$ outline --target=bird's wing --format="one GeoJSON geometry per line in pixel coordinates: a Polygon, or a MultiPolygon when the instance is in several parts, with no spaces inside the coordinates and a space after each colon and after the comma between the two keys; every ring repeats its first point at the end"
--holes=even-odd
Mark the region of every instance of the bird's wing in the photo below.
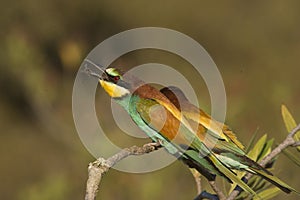
{"type": "Polygon", "coordinates": [[[156,100],[150,99],[139,99],[141,100],[137,101],[135,106],[141,118],[145,121],[147,125],[156,131],[162,134],[167,140],[177,144],[177,145],[181,145],[190,146],[191,142],[195,136],[196,135],[191,135],[186,137],[185,138],[183,134],[179,134],[181,128],[186,128],[186,126],[183,126],[178,118],[179,118],[179,114],[177,112],[177,117],[172,114],[177,111],[173,111],[172,113],[162,105],[157,102],[156,100]],[[190,140],[186,139],[190,137],[191,139],[190,140]]]}
{"type": "MultiPolygon", "coordinates": [[[[150,127],[154,129],[161,134],[170,142],[178,146],[186,145],[189,146],[197,152],[200,158],[199,152],[204,153],[213,165],[212,167],[218,171],[218,172],[238,185],[244,190],[248,192],[253,195],[257,195],[250,187],[239,178],[238,178],[236,174],[221,162],[214,154],[210,149],[206,147],[199,137],[183,124],[181,123],[180,118],[178,120],[179,113],[175,113],[179,110],[171,110],[173,106],[168,106],[166,103],[156,99],[140,99],[136,104],[137,110],[141,117],[150,127]]],[[[198,162],[202,162],[200,160],[194,159],[198,162]]],[[[190,157],[192,154],[190,152],[190,157]]]]}
{"type": "Polygon", "coordinates": [[[190,119],[198,123],[214,133],[217,133],[223,139],[227,141],[231,141],[235,144],[241,149],[244,149],[244,146],[238,140],[236,136],[228,126],[224,124],[214,120],[207,114],[202,110],[191,104],[190,104],[183,107],[182,110],[183,115],[188,119],[190,119]]]}
{"type": "MultiPolygon", "coordinates": [[[[187,120],[191,120],[196,123],[218,134],[221,128],[222,132],[223,133],[219,135],[225,140],[218,140],[218,141],[213,148],[211,153],[207,155],[215,166],[221,173],[234,182],[240,182],[236,183],[245,190],[254,195],[255,195],[255,192],[239,179],[231,170],[232,169],[246,170],[247,171],[261,176],[285,192],[288,193],[292,191],[299,193],[297,191],[274,176],[268,171],[252,160],[248,158],[245,154],[243,150],[243,146],[237,139],[235,135],[228,126],[224,124],[214,120],[207,114],[205,112],[189,102],[182,91],[179,88],[173,87],[170,88],[164,88],[160,91],[183,113],[187,120]]],[[[199,128],[196,136],[203,135],[199,130],[202,131],[199,128]]],[[[196,139],[195,144],[199,143],[196,139]]]]}
{"type": "MultiPolygon", "coordinates": [[[[191,103],[190,103],[188,99],[183,92],[183,91],[178,88],[174,86],[169,86],[171,87],[165,87],[160,90],[160,92],[166,96],[177,108],[188,120],[191,120],[197,123],[200,129],[201,129],[202,126],[209,130],[208,133],[212,136],[220,140],[231,141],[237,145],[240,149],[244,149],[244,147],[237,139],[237,138],[227,125],[224,124],[212,119],[209,115],[199,108],[191,103]]],[[[198,134],[202,134],[207,131],[203,131],[203,127],[202,130],[199,130],[198,134]]]]}

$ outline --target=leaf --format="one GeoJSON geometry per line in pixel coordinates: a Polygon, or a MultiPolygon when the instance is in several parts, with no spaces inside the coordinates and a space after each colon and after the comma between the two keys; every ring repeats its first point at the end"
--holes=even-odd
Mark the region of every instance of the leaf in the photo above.
{"type": "Polygon", "coordinates": [[[297,126],[296,122],[287,108],[283,103],[281,107],[281,111],[283,119],[283,120],[285,124],[287,131],[290,132],[297,126]]]}
{"type": "Polygon", "coordinates": [[[266,142],[267,136],[267,134],[266,134],[262,136],[255,145],[250,151],[248,154],[248,157],[255,161],[258,161],[258,158],[262,151],[266,142]]]}
{"type": "MultiPolygon", "coordinates": [[[[287,108],[284,104],[282,104],[281,109],[282,115],[287,131],[290,132],[297,126],[297,124],[293,117],[287,108]]],[[[298,142],[300,139],[300,134],[299,134],[300,132],[299,132],[295,134],[295,138],[298,142]]],[[[296,150],[300,151],[300,146],[296,148],[298,149],[296,150]]]]}
{"type": "Polygon", "coordinates": [[[283,152],[284,155],[286,156],[297,165],[300,167],[300,158],[293,153],[289,150],[288,149],[284,149],[283,152]]]}
{"type": "Polygon", "coordinates": [[[260,177],[258,176],[253,176],[248,180],[247,184],[252,188],[255,188],[252,186],[255,186],[257,184],[258,180],[260,177]]]}
{"type": "Polygon", "coordinates": [[[257,191],[262,189],[267,185],[269,184],[264,180],[261,178],[260,180],[255,186],[254,190],[257,191]]]}
{"type": "MultiPolygon", "coordinates": [[[[270,146],[266,144],[267,134],[265,134],[259,139],[255,145],[254,144],[254,143],[252,140],[250,143],[251,146],[254,146],[247,155],[248,155],[248,157],[255,161],[257,161],[257,160],[264,151],[265,148],[270,146]],[[253,144],[251,144],[252,142],[253,144]]],[[[239,178],[243,177],[246,173],[247,172],[237,172],[239,178]]],[[[234,183],[235,184],[231,184],[230,193],[236,186],[236,184],[234,183]]],[[[271,144],[270,145],[272,145],[270,140],[267,142],[271,144]]],[[[256,132],[254,136],[255,138],[256,136],[256,132]]],[[[256,181],[256,180],[257,179],[253,180],[256,181]]]]}
{"type": "MultiPolygon", "coordinates": [[[[239,177],[240,179],[247,173],[244,171],[236,171],[237,177],[239,177]]],[[[230,193],[236,188],[237,184],[236,183],[232,183],[230,188],[229,193],[230,193]]]]}
{"type": "Polygon", "coordinates": [[[265,143],[265,144],[263,149],[259,157],[259,159],[262,159],[263,158],[271,152],[273,143],[274,142],[274,138],[273,138],[269,140],[265,143]]]}
{"type": "Polygon", "coordinates": [[[258,127],[255,132],[253,134],[247,147],[245,151],[246,153],[250,153],[249,152],[253,147],[255,143],[254,142],[257,136],[258,132],[258,127]]]}
{"type": "Polygon", "coordinates": [[[258,197],[254,197],[253,200],[257,200],[262,199],[264,200],[271,199],[279,194],[281,190],[280,189],[276,187],[273,187],[268,189],[261,191],[263,192],[258,193],[258,197]]]}
{"type": "Polygon", "coordinates": [[[247,194],[247,193],[243,191],[244,192],[242,192],[235,198],[238,200],[242,200],[247,199],[248,196],[249,198],[249,194],[247,194]]]}

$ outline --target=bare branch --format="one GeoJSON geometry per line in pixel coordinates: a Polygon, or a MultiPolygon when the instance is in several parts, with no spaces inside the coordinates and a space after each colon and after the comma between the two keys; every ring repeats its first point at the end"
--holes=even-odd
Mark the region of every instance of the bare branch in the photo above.
{"type": "Polygon", "coordinates": [[[296,147],[300,146],[300,141],[295,142],[292,146],[294,147],[296,147]]]}
{"type": "Polygon", "coordinates": [[[88,166],[88,178],[86,187],[86,191],[85,200],[95,200],[99,187],[99,185],[103,175],[112,167],[121,160],[131,155],[140,155],[144,154],[149,153],[156,150],[161,145],[157,143],[148,143],[150,144],[146,144],[142,147],[133,146],[122,150],[118,153],[112,156],[106,160],[103,158],[99,158],[88,166]]]}
{"type": "Polygon", "coordinates": [[[300,124],[299,124],[290,132],[291,133],[287,136],[292,137],[299,131],[300,131],[300,124]]]}
{"type": "MultiPolygon", "coordinates": [[[[281,143],[275,148],[266,156],[258,163],[263,167],[265,167],[267,164],[268,163],[285,149],[290,146],[297,146],[300,144],[299,141],[295,141],[294,136],[299,130],[300,132],[300,124],[298,124],[288,135],[285,140],[281,143]]],[[[233,190],[229,196],[228,196],[227,200],[233,200],[239,195],[240,191],[238,190],[233,190]]],[[[254,174],[248,173],[243,177],[247,180],[249,180],[253,175],[254,174]]]]}
{"type": "Polygon", "coordinates": [[[192,168],[190,168],[190,170],[195,180],[196,184],[197,191],[197,195],[198,195],[202,192],[201,181],[201,175],[196,169],[192,168]]]}
{"type": "Polygon", "coordinates": [[[218,195],[219,199],[220,200],[225,200],[226,198],[222,191],[218,188],[215,181],[208,181],[209,184],[214,191],[218,195]]]}

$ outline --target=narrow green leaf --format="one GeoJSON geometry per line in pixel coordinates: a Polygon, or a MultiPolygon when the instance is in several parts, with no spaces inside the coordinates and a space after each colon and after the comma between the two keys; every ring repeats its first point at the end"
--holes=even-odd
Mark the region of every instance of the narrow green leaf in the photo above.
{"type": "Polygon", "coordinates": [[[267,136],[267,134],[266,134],[262,136],[255,145],[250,151],[248,154],[248,155],[252,160],[257,161],[258,161],[258,157],[262,151],[266,142],[267,136]]]}
{"type": "Polygon", "coordinates": [[[266,181],[261,179],[262,180],[258,182],[254,189],[256,191],[261,190],[266,186],[268,185],[266,181]]]}
{"type": "Polygon", "coordinates": [[[278,195],[280,193],[280,189],[276,187],[273,187],[268,189],[261,191],[263,192],[258,193],[259,198],[258,197],[254,197],[253,200],[258,200],[260,199],[258,198],[265,200],[271,199],[278,195]]]}
{"type": "Polygon", "coordinates": [[[236,199],[238,200],[242,200],[247,199],[248,196],[249,198],[249,194],[243,191],[243,192],[240,193],[236,199]]]}
{"type": "MultiPolygon", "coordinates": [[[[251,189],[252,187],[255,191],[257,187],[256,187],[259,183],[260,182],[262,181],[262,178],[257,176],[254,176],[254,181],[252,185],[251,184],[251,189]]],[[[248,184],[250,185],[249,182],[248,184]]]]}
{"type": "MultiPolygon", "coordinates": [[[[249,156],[250,151],[254,149],[253,147],[255,144],[255,140],[257,136],[258,132],[258,127],[255,132],[254,132],[248,145],[246,150],[244,151],[246,151],[248,156],[249,156]]],[[[245,172],[237,172],[237,176],[240,178],[241,178],[247,173],[245,172]]],[[[238,185],[234,183],[232,183],[230,188],[229,193],[233,191],[233,189],[238,185]]],[[[253,179],[254,181],[257,179],[253,179]]],[[[254,155],[254,152],[253,153],[254,155]]]]}
{"type": "Polygon", "coordinates": [[[248,181],[247,183],[252,189],[253,187],[256,183],[258,178],[260,177],[257,176],[252,176],[248,181]]]}
{"type": "Polygon", "coordinates": [[[246,153],[250,153],[249,152],[253,147],[255,143],[254,143],[258,133],[258,127],[255,132],[253,134],[247,147],[245,151],[246,153]]]}
{"type": "MultiPolygon", "coordinates": [[[[281,109],[282,115],[287,131],[290,132],[297,126],[297,124],[293,117],[287,108],[284,104],[282,104],[281,109]]],[[[299,132],[295,134],[295,138],[298,142],[300,139],[300,132],[299,132]]],[[[298,149],[296,150],[300,151],[300,146],[296,148],[298,149]]]]}
{"type": "Polygon", "coordinates": [[[271,152],[273,143],[274,142],[274,138],[273,138],[269,140],[265,143],[265,144],[263,149],[259,157],[259,159],[261,159],[265,157],[265,156],[271,152]]]}
{"type": "Polygon", "coordinates": [[[296,122],[291,114],[287,108],[284,104],[282,104],[281,109],[282,116],[286,127],[287,131],[290,132],[297,126],[296,122]]]}
{"type": "Polygon", "coordinates": [[[300,167],[300,160],[299,156],[294,156],[296,155],[289,150],[288,149],[284,149],[283,152],[284,155],[286,156],[293,162],[300,167]]]}

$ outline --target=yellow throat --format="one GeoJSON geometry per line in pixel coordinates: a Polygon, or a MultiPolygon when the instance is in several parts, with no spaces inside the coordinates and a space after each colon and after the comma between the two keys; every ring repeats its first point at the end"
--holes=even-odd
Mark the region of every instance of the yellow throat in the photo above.
{"type": "Polygon", "coordinates": [[[128,94],[130,94],[129,90],[113,83],[103,80],[99,80],[99,81],[101,85],[108,94],[113,98],[119,98],[124,96],[128,94]]]}

